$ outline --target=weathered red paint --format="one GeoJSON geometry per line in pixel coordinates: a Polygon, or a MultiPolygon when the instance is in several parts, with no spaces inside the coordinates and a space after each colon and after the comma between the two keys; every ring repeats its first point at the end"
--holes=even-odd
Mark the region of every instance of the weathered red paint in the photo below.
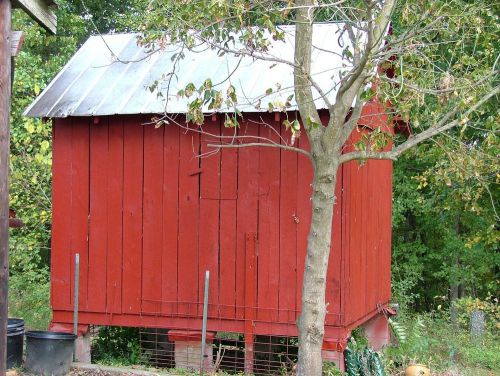
{"type": "MultiPolygon", "coordinates": [[[[54,201],[52,255],[52,293],[53,323],[72,323],[73,256],[78,251],[81,261],[80,324],[91,324],[160,327],[185,330],[200,330],[203,302],[204,270],[211,271],[208,327],[209,331],[229,331],[257,335],[296,335],[296,319],[300,309],[302,278],[310,220],[311,164],[304,155],[278,149],[266,148],[225,149],[211,156],[208,144],[214,142],[214,137],[184,130],[172,125],[158,128],[146,124],[150,116],[101,117],[98,125],[90,118],[56,119],[54,127],[54,201]],[[255,234],[255,256],[249,255],[249,238],[255,234]]],[[[372,318],[390,298],[391,183],[392,165],[390,161],[369,161],[364,164],[349,162],[339,169],[326,299],[328,304],[326,335],[327,341],[344,340],[352,328],[372,318]]],[[[240,135],[268,137],[278,143],[290,139],[290,135],[272,115],[246,114],[238,131],[240,135]],[[262,116],[272,127],[258,126],[262,116]]],[[[347,143],[346,150],[350,150],[361,134],[377,127],[388,128],[383,106],[375,102],[366,105],[362,117],[362,124],[347,143]]],[[[223,118],[213,117],[203,127],[205,132],[230,137],[235,130],[223,127],[223,118]]],[[[298,145],[305,150],[309,148],[306,137],[298,139],[298,145]]]]}

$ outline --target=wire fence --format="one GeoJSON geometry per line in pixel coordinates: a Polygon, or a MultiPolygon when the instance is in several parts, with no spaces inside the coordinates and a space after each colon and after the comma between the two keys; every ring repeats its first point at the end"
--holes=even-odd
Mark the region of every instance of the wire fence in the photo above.
{"type": "MultiPolygon", "coordinates": [[[[256,335],[251,342],[246,341],[243,334],[231,332],[218,332],[207,340],[203,363],[203,371],[212,372],[223,371],[230,374],[239,374],[244,373],[256,375],[285,375],[292,374],[297,360],[298,341],[296,337],[274,336],[256,335]]],[[[200,334],[187,331],[179,336],[182,331],[151,328],[140,329],[141,356],[150,364],[159,368],[181,368],[191,370],[199,370],[201,363],[201,345],[200,334]]]]}

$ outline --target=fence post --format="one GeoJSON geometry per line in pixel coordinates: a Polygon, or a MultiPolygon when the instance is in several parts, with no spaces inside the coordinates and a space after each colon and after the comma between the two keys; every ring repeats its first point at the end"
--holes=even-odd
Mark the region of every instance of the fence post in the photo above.
{"type": "Polygon", "coordinates": [[[245,256],[245,265],[246,269],[245,278],[245,325],[244,329],[245,347],[245,362],[244,366],[245,374],[253,374],[254,352],[254,322],[256,313],[257,297],[257,285],[256,262],[256,233],[246,233],[245,256]]]}
{"type": "Polygon", "coordinates": [[[205,278],[204,301],[203,315],[202,334],[201,352],[200,367],[200,376],[204,375],[203,374],[203,370],[206,354],[205,356],[206,338],[207,324],[208,306],[209,284],[210,272],[207,270],[205,274],[205,278]]]}

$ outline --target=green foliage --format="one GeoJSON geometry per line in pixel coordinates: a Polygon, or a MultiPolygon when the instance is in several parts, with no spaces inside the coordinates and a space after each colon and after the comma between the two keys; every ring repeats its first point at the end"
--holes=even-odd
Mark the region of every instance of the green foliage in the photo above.
{"type": "MultiPolygon", "coordinates": [[[[386,376],[385,370],[378,353],[370,348],[365,344],[359,343],[351,336],[348,346],[344,351],[346,370],[346,374],[349,376],[386,376]]],[[[360,337],[359,332],[355,336],[360,337]]],[[[367,341],[365,340],[361,342],[367,341]]]]}
{"type": "Polygon", "coordinates": [[[92,360],[102,364],[109,364],[132,365],[140,363],[144,363],[141,357],[139,331],[137,328],[104,326],[99,328],[98,336],[92,340],[92,360]]]}
{"type": "Polygon", "coordinates": [[[30,329],[46,330],[51,317],[51,313],[49,301],[49,295],[50,287],[46,269],[37,270],[31,266],[30,270],[26,270],[21,273],[13,273],[9,280],[9,315],[13,317],[20,317],[24,319],[26,327],[30,329]]]}
{"type": "Polygon", "coordinates": [[[334,362],[324,362],[323,367],[323,376],[340,376],[343,374],[342,373],[334,362]]]}
{"type": "MultiPolygon", "coordinates": [[[[498,98],[494,98],[474,115],[462,120],[460,127],[410,151],[395,163],[394,179],[393,236],[393,297],[404,308],[430,309],[436,304],[435,296],[448,296],[449,286],[459,286],[462,294],[485,298],[490,291],[498,291],[500,256],[497,251],[500,237],[497,224],[500,219],[495,205],[498,201],[499,186],[498,135],[499,113],[498,98]]],[[[432,32],[410,38],[415,45],[422,46],[415,50],[410,49],[398,55],[396,66],[396,80],[407,85],[387,85],[383,89],[398,115],[408,121],[414,134],[431,124],[437,124],[443,113],[456,110],[461,113],[498,82],[497,66],[499,25],[498,18],[498,6],[488,2],[472,0],[443,0],[432,2],[400,2],[393,19],[393,38],[404,35],[407,26],[418,20],[420,25],[433,23],[432,32]],[[420,19],[426,13],[434,16],[420,19]],[[479,80],[485,84],[474,85],[479,80]]],[[[396,145],[403,140],[395,139],[396,145]]]]}
{"type": "MultiPolygon", "coordinates": [[[[495,164],[483,170],[476,165],[467,169],[467,174],[458,171],[457,166],[464,168],[480,158],[470,149],[468,156],[458,151],[452,154],[446,150],[426,145],[422,145],[401,158],[395,165],[394,176],[393,225],[393,299],[404,308],[430,309],[436,305],[435,296],[448,296],[449,285],[461,285],[464,293],[479,297],[486,297],[489,291],[498,291],[498,267],[500,263],[500,256],[497,251],[499,237],[493,196],[497,187],[490,177],[495,164]],[[453,160],[460,157],[458,163],[453,160]]],[[[488,164],[486,159],[481,165],[488,164]]],[[[453,146],[448,144],[447,149],[453,146]]],[[[477,154],[484,153],[478,150],[477,154]]]]}
{"type": "Polygon", "coordinates": [[[68,34],[63,33],[57,37],[48,36],[23,13],[19,11],[13,14],[14,29],[23,29],[27,35],[21,52],[15,61],[16,67],[12,101],[11,130],[11,164],[10,205],[26,225],[22,228],[11,231],[10,250],[10,264],[9,315],[24,317],[29,327],[46,329],[50,318],[49,291],[50,228],[51,222],[51,127],[38,119],[30,119],[22,116],[22,112],[76,50],[78,39],[82,36],[79,32],[81,25],[74,17],[60,12],[59,24],[68,34]]]}
{"type": "Polygon", "coordinates": [[[472,342],[468,328],[454,328],[450,322],[449,318],[443,311],[429,314],[409,315],[397,319],[408,333],[407,342],[394,344],[385,349],[383,359],[387,369],[392,373],[397,374],[398,370],[403,369],[410,363],[416,362],[426,364],[435,372],[453,368],[463,369],[476,368],[494,371],[500,369],[500,351],[498,330],[492,329],[486,332],[481,342],[472,342]]]}
{"type": "Polygon", "coordinates": [[[403,344],[407,342],[408,336],[405,327],[393,319],[389,317],[388,322],[388,323],[394,335],[394,336],[399,344],[403,344]]]}
{"type": "Polygon", "coordinates": [[[485,300],[481,300],[477,298],[467,297],[455,300],[452,304],[458,317],[458,322],[464,330],[468,329],[470,325],[470,316],[473,311],[478,310],[485,312],[486,316],[486,322],[488,329],[492,332],[500,330],[500,306],[498,303],[498,298],[489,297],[485,300]]]}

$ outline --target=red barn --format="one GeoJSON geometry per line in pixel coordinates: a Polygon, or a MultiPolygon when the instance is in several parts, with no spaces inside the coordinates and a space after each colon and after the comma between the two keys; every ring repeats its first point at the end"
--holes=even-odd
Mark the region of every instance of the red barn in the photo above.
{"type": "MultiPolygon", "coordinates": [[[[305,155],[277,148],[255,147],[215,150],[207,145],[236,137],[243,143],[264,138],[277,144],[289,144],[291,135],[281,123],[286,117],[295,119],[294,102],[287,113],[267,113],[266,101],[275,103],[293,93],[293,77],[289,66],[228,54],[220,58],[214,50],[204,47],[188,53],[178,65],[173,62],[179,50],[173,45],[153,54],[138,46],[134,34],[121,34],[90,38],[27,111],[26,115],[53,119],[53,206],[51,276],[52,327],[73,327],[74,254],[80,254],[79,324],[166,328],[180,344],[183,330],[200,331],[202,326],[204,275],[206,270],[211,271],[208,317],[208,331],[244,333],[250,361],[252,356],[252,341],[255,335],[297,336],[295,323],[300,309],[302,277],[311,212],[311,164],[305,155]],[[207,114],[202,128],[185,121],[186,100],[174,95],[190,81],[197,87],[209,76],[214,83],[229,77],[237,92],[242,116],[238,130],[224,127],[224,114],[207,114]],[[156,128],[151,122],[153,116],[168,112],[169,123],[156,128]],[[263,110],[246,99],[260,97],[263,110]],[[266,95],[266,88],[273,88],[272,94],[266,95]]],[[[339,171],[327,288],[328,309],[324,349],[327,357],[341,349],[352,328],[368,322],[387,327],[380,319],[390,298],[391,218],[391,182],[392,166],[390,161],[347,162],[339,171]]],[[[313,71],[319,83],[332,86],[333,76],[325,67],[340,65],[342,58],[324,52],[320,47],[347,37],[337,34],[341,24],[315,25],[313,71]]],[[[365,105],[358,130],[346,146],[347,150],[363,133],[378,126],[389,131],[384,107],[375,100],[365,105]]],[[[293,57],[293,42],[274,42],[269,52],[286,59],[293,57]]],[[[307,137],[300,137],[295,146],[308,150],[307,137]]],[[[326,108],[319,99],[316,107],[326,108]]],[[[325,123],[329,114],[322,112],[325,123]]]]}

